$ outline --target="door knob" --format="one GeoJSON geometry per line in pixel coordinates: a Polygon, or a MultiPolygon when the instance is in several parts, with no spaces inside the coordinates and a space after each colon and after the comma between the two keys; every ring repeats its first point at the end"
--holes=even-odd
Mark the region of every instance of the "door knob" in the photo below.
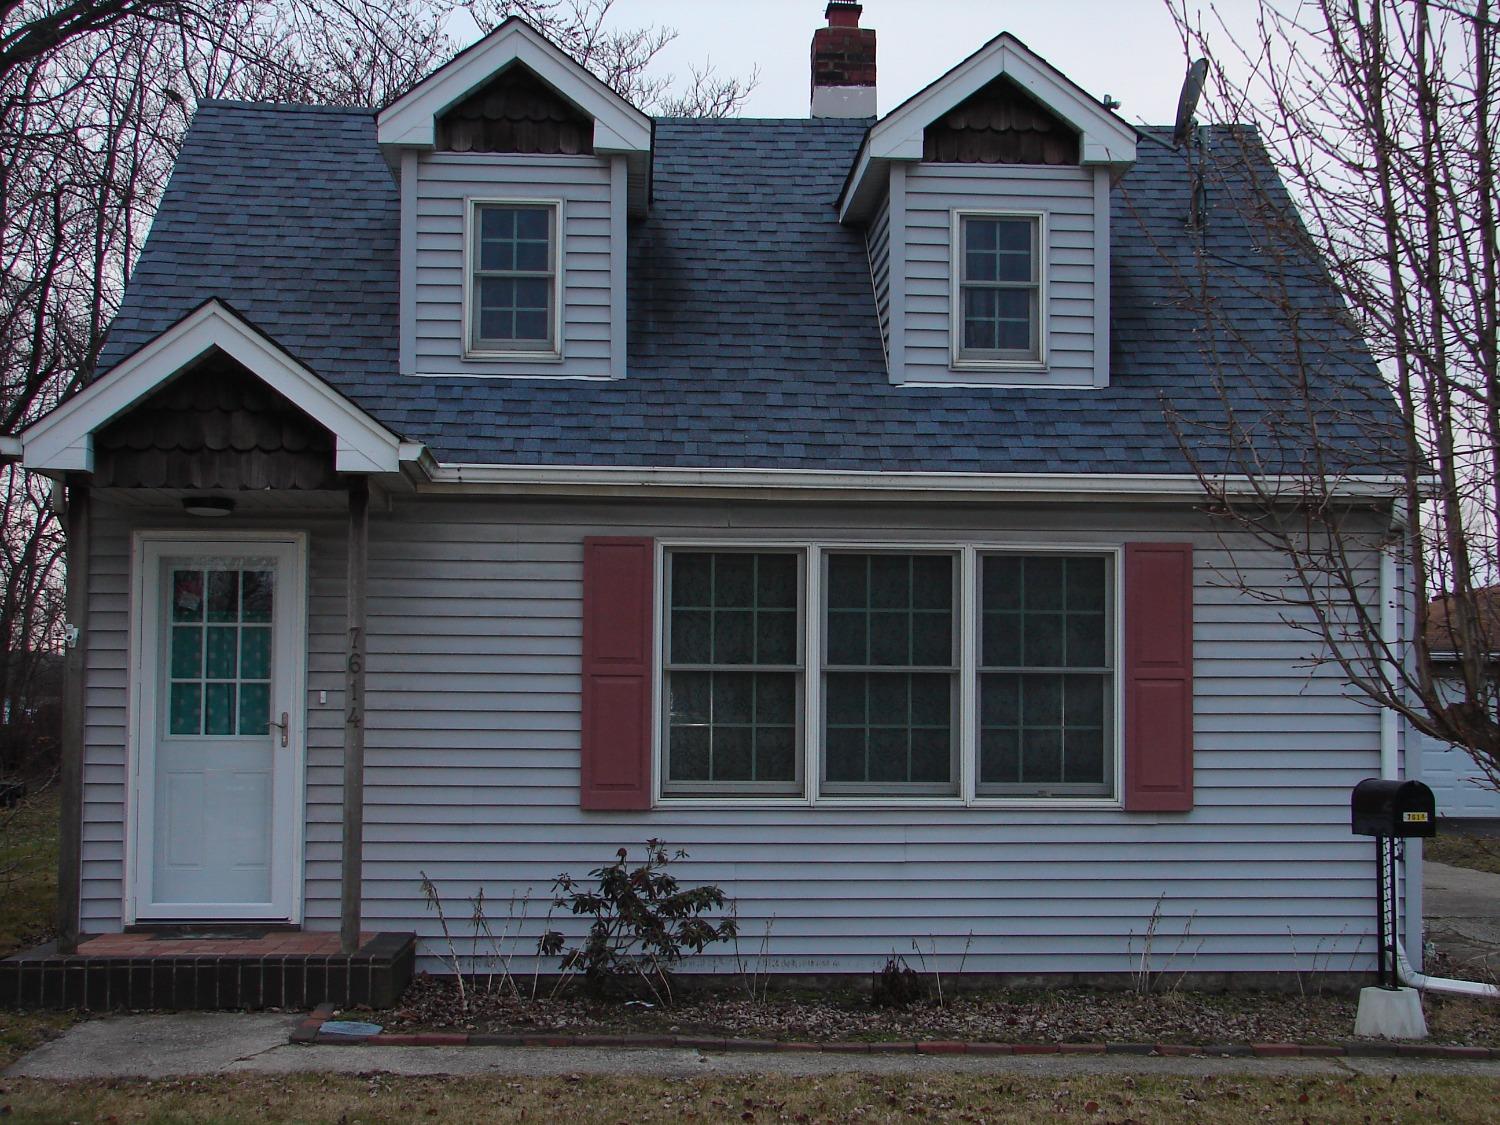
{"type": "Polygon", "coordinates": [[[283,748],[289,746],[289,716],[287,712],[283,710],[279,722],[268,719],[268,726],[279,729],[280,740],[280,744],[283,748]]]}

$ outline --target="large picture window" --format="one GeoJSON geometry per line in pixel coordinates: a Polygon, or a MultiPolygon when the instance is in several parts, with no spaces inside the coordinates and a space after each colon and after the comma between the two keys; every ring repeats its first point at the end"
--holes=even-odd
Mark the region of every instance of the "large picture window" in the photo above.
{"type": "Polygon", "coordinates": [[[799,730],[802,692],[801,555],[794,552],[706,551],[672,550],[667,556],[669,590],[666,635],[666,791],[671,792],[748,792],[796,793],[801,785],[799,730]]]}
{"type": "Polygon", "coordinates": [[[490,202],[474,202],[470,222],[469,350],[473,352],[552,352],[557,350],[557,209],[555,205],[490,202]]]}
{"type": "Polygon", "coordinates": [[[1116,615],[1117,552],[1106,548],[1008,549],[989,544],[944,543],[914,547],[806,542],[762,547],[667,545],[661,570],[660,793],[664,799],[745,797],[820,802],[1113,802],[1119,796],[1119,699],[1116,615]]]}
{"type": "Polygon", "coordinates": [[[956,225],[959,248],[956,265],[955,359],[961,363],[1039,363],[1043,357],[1043,305],[1041,221],[1040,216],[959,214],[956,225]]]}

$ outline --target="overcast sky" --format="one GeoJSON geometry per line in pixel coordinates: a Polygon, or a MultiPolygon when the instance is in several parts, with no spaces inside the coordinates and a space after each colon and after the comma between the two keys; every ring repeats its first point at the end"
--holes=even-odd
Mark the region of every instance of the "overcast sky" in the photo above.
{"type": "MultiPolygon", "coordinates": [[[[1097,98],[1108,93],[1123,103],[1121,114],[1134,123],[1171,124],[1186,63],[1182,45],[1162,0],[865,0],[861,25],[878,31],[879,110],[882,114],[940,75],[999,32],[1008,30],[1097,98]]],[[[621,25],[657,24],[677,28],[680,37],[660,55],[657,73],[687,73],[689,65],[711,60],[724,74],[746,74],[758,66],[761,80],[744,109],[745,117],[805,117],[809,102],[809,50],[813,29],[824,24],[825,0],[616,0],[615,17],[621,25]]],[[[1245,8],[1247,0],[1219,0],[1219,7],[1245,8]]]]}

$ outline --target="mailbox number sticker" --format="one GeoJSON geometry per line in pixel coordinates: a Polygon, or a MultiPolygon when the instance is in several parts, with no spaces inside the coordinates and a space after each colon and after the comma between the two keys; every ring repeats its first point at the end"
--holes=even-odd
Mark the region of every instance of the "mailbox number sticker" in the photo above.
{"type": "Polygon", "coordinates": [[[1427,823],[1429,818],[1428,813],[1419,811],[1408,811],[1403,813],[1403,822],[1408,823],[1427,823]]]}

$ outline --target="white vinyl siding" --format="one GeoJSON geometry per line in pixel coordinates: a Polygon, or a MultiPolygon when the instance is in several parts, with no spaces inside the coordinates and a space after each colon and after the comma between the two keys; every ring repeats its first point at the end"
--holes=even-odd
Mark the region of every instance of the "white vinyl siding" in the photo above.
{"type": "Polygon", "coordinates": [[[1455,818],[1500,818],[1500,792],[1491,788],[1468,750],[1411,731],[1409,736],[1411,744],[1421,757],[1421,778],[1433,791],[1439,816],[1455,818]]]}
{"type": "MultiPolygon", "coordinates": [[[[1372,967],[1372,848],[1348,831],[1348,791],[1379,768],[1377,713],[1348,696],[1332,670],[1308,666],[1313,640],[1282,621],[1285,611],[1230,586],[1230,549],[1243,575],[1269,590],[1287,581],[1276,559],[1187,511],[797,506],[403,500],[371,517],[364,928],[418,931],[424,968],[440,972],[441,936],[418,888],[424,869],[452,904],[484,887],[493,912],[529,893],[535,919],[556,874],[580,874],[654,835],[691,853],[678,867],[685,882],[718,882],[738,903],[742,932],[758,936],[770,924],[767,970],[868,973],[916,939],[951,972],[967,943],[966,969],[981,972],[1127,972],[1138,967],[1142,935],[1159,901],[1158,964],[1181,942],[1197,971],[1306,972],[1314,956],[1331,972],[1372,967]],[[945,544],[960,540],[1107,550],[1127,540],[1191,539],[1195,546],[1195,806],[1189,814],[1135,814],[1109,807],[850,807],[686,802],[641,813],[584,813],[578,803],[583,538],[594,534],[757,543],[803,540],[945,544]]],[[[118,927],[122,830],[127,529],[168,524],[163,509],[114,510],[100,504],[90,623],[84,918],[90,933],[118,927]]],[[[258,520],[311,530],[307,927],[337,928],[343,545],[339,515],[258,520]]],[[[720,948],[693,967],[733,971],[732,951],[720,948]]]]}
{"type": "Polygon", "coordinates": [[[440,153],[422,156],[416,163],[413,262],[402,274],[413,290],[411,303],[410,347],[415,374],[608,378],[623,371],[624,329],[615,307],[616,289],[623,309],[624,239],[615,237],[614,226],[624,222],[623,179],[604,157],[508,156],[440,153]],[[560,276],[556,358],[528,353],[512,358],[483,353],[467,356],[465,315],[466,254],[466,211],[474,200],[559,201],[556,268],[560,276]]]}
{"type": "Polygon", "coordinates": [[[892,377],[896,382],[979,383],[1088,387],[1103,384],[1108,356],[1097,348],[1096,315],[1107,315],[1107,308],[1096,308],[1099,270],[1107,275],[1108,236],[1107,194],[1099,198],[1096,177],[1105,173],[1085,168],[918,163],[906,169],[900,188],[903,198],[904,317],[899,347],[892,348],[892,377]],[[989,370],[955,360],[960,351],[954,339],[956,278],[961,264],[955,246],[955,214],[1001,212],[1039,215],[1045,238],[1042,255],[1046,268],[1040,280],[1044,307],[1042,350],[1046,362],[989,370]]]}

